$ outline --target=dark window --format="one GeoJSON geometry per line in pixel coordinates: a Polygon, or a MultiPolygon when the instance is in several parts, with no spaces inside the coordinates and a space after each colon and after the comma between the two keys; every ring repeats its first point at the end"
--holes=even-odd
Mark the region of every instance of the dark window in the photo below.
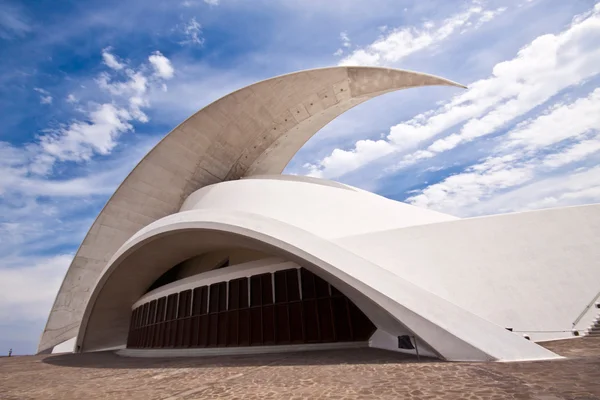
{"type": "Polygon", "coordinates": [[[218,311],[226,311],[227,309],[227,284],[226,282],[222,282],[218,284],[219,286],[219,304],[218,311]]]}
{"type": "Polygon", "coordinates": [[[239,285],[240,293],[239,291],[240,305],[239,303],[240,308],[246,308],[249,306],[248,279],[249,278],[243,278],[239,280],[239,285]]]}
{"type": "Polygon", "coordinates": [[[304,300],[303,303],[303,311],[305,334],[305,342],[319,342],[319,329],[318,324],[317,305],[315,300],[304,300]]]}
{"type": "Polygon", "coordinates": [[[262,345],[262,315],[261,308],[257,307],[258,308],[250,308],[250,327],[251,331],[250,342],[251,345],[262,345]]]}
{"type": "Polygon", "coordinates": [[[286,271],[278,271],[274,273],[275,293],[275,303],[284,303],[288,301],[287,290],[286,275],[286,271]]]}
{"type": "Polygon", "coordinates": [[[303,268],[301,270],[302,294],[303,300],[316,298],[316,292],[314,279],[314,275],[309,271],[303,268]]]}
{"type": "Polygon", "coordinates": [[[238,341],[239,323],[238,325],[239,317],[239,311],[237,310],[227,312],[228,322],[228,333],[227,346],[238,346],[238,341]]]}
{"type": "Polygon", "coordinates": [[[163,297],[158,299],[157,303],[157,307],[156,322],[159,323],[164,321],[165,319],[165,315],[166,297],[163,297]]]}
{"type": "Polygon", "coordinates": [[[273,295],[272,278],[272,274],[268,273],[266,274],[260,275],[261,279],[262,303],[262,305],[266,305],[273,304],[273,295]]]}
{"type": "Polygon", "coordinates": [[[321,298],[324,297],[328,297],[330,296],[329,289],[329,284],[324,280],[318,276],[314,275],[315,280],[315,284],[317,297],[321,298]]]}
{"type": "Polygon", "coordinates": [[[250,278],[250,285],[251,307],[263,305],[261,300],[262,296],[261,285],[261,275],[257,275],[250,278]]]}
{"type": "Polygon", "coordinates": [[[239,296],[240,288],[239,290],[240,279],[236,279],[229,282],[229,292],[228,309],[231,310],[235,310],[239,309],[239,296]]]}
{"type": "Polygon", "coordinates": [[[250,309],[244,309],[239,311],[239,329],[238,342],[239,346],[250,346],[250,309]]]}
{"type": "Polygon", "coordinates": [[[191,312],[191,298],[192,290],[187,290],[179,293],[179,297],[178,310],[178,319],[189,317],[191,312]]]}
{"type": "Polygon", "coordinates": [[[209,312],[211,313],[218,312],[219,306],[219,293],[220,285],[218,284],[212,284],[211,286],[210,284],[210,289],[209,294],[210,292],[209,308],[209,312]]]}
{"type": "MultiPolygon", "coordinates": [[[[239,346],[335,342],[340,341],[367,341],[376,328],[366,315],[344,295],[320,277],[305,269],[289,269],[280,271],[231,280],[180,292],[143,304],[132,311],[127,346],[133,348],[169,348],[239,346]]],[[[399,339],[399,345],[408,345],[399,339]]]]}
{"type": "Polygon", "coordinates": [[[274,306],[270,305],[262,308],[262,315],[263,337],[263,345],[271,345],[275,344],[275,325],[274,306]]]}
{"type": "Polygon", "coordinates": [[[161,275],[157,280],[153,282],[147,290],[146,293],[165,285],[177,281],[179,275],[182,268],[183,263],[180,263],[170,269],[161,275]]]}
{"type": "Polygon", "coordinates": [[[202,286],[204,287],[195,288],[193,292],[193,300],[192,315],[201,315],[207,313],[208,299],[208,286],[202,286]]]}
{"type": "Polygon", "coordinates": [[[298,269],[291,269],[286,271],[286,279],[287,289],[288,301],[295,301],[300,300],[300,292],[298,276],[298,269]]]}
{"type": "Polygon", "coordinates": [[[175,319],[177,316],[178,293],[177,293],[167,296],[167,310],[166,319],[167,321],[175,319]]]}

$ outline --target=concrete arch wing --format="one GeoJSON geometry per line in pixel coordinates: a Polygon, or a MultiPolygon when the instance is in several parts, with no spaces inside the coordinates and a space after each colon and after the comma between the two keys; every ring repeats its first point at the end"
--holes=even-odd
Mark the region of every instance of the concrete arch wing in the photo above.
{"type": "Polygon", "coordinates": [[[193,255],[203,246],[214,246],[221,242],[236,241],[236,245],[254,247],[259,246],[306,267],[323,276],[355,301],[357,292],[387,312],[444,359],[476,361],[499,360],[508,361],[556,358],[555,354],[430,293],[392,273],[330,242],[301,229],[279,221],[249,213],[213,210],[193,210],[166,217],[141,230],[120,248],[102,274],[87,305],[78,335],[78,345],[81,351],[109,348],[124,343],[127,335],[131,307],[150,282],[176,262],[193,255]]]}
{"type": "Polygon", "coordinates": [[[204,186],[241,177],[262,174],[279,174],[302,145],[322,127],[347,110],[369,99],[395,90],[432,85],[461,86],[442,78],[414,72],[382,68],[360,67],[336,67],[303,71],[269,79],[238,90],[212,103],[189,118],[167,135],[137,166],[119,187],[99,215],[83,241],[67,273],[54,304],[37,351],[43,351],[74,336],[80,323],[83,311],[82,305],[87,302],[92,286],[110,258],[125,241],[141,228],[158,219],[177,212],[186,197],[194,191],[204,186]]]}

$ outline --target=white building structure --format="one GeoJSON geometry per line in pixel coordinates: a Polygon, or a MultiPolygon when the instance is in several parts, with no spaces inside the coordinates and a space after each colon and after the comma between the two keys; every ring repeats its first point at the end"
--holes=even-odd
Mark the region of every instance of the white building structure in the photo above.
{"type": "Polygon", "coordinates": [[[115,192],[90,229],[66,274],[39,344],[39,352],[71,350],[81,352],[115,349],[130,356],[226,354],[370,346],[396,351],[428,355],[455,361],[504,361],[549,359],[559,357],[535,342],[583,335],[598,315],[596,304],[600,288],[600,205],[595,205],[463,219],[419,208],[332,181],[280,174],[292,157],[311,136],[341,113],[375,96],[402,89],[433,85],[461,86],[438,77],[408,71],[362,67],[338,67],[298,72],[262,81],[225,96],[196,113],[166,136],[138,165],[115,192]]]}

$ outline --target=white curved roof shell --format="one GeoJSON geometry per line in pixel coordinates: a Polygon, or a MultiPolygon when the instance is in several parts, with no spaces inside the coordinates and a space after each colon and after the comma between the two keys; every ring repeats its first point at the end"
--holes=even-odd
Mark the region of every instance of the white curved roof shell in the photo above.
{"type": "Polygon", "coordinates": [[[225,96],[196,113],[166,136],[138,165],[125,180],[110,199],[90,229],[79,249],[60,288],[38,347],[38,351],[43,351],[74,336],[79,328],[83,312],[94,286],[107,262],[120,246],[137,231],[160,218],[177,212],[188,195],[198,189],[211,184],[253,175],[281,173],[292,157],[308,139],[329,122],[351,108],[369,99],[392,91],[415,87],[438,85],[461,86],[445,79],[421,73],[383,68],[357,67],[335,67],[297,72],[256,83],[225,96]]]}

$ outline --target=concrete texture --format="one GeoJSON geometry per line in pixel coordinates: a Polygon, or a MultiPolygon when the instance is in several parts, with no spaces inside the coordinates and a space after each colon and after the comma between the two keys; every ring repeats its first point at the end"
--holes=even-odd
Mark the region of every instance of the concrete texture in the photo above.
{"type": "Polygon", "coordinates": [[[136,232],[153,221],[176,212],[190,193],[207,185],[253,175],[280,173],[303,144],[322,127],[347,110],[373,97],[396,90],[432,85],[460,86],[450,81],[425,74],[380,68],[358,67],[336,67],[300,72],[270,79],[239,90],[216,101],[195,114],[172,131],[144,158],[119,187],[95,221],[79,249],[69,269],[53,306],[37,350],[42,351],[73,337],[78,329],[91,292],[107,262],[121,245],[136,232]]]}
{"type": "Polygon", "coordinates": [[[352,351],[335,351],[226,357],[207,357],[192,359],[145,359],[123,358],[111,353],[98,353],[0,358],[0,398],[10,400],[44,399],[49,400],[95,399],[118,400],[266,399],[421,399],[444,400],[469,399],[584,400],[600,399],[600,337],[547,342],[545,346],[568,358],[562,360],[518,363],[451,363],[428,360],[418,361],[414,358],[380,350],[364,349],[352,351]]]}

